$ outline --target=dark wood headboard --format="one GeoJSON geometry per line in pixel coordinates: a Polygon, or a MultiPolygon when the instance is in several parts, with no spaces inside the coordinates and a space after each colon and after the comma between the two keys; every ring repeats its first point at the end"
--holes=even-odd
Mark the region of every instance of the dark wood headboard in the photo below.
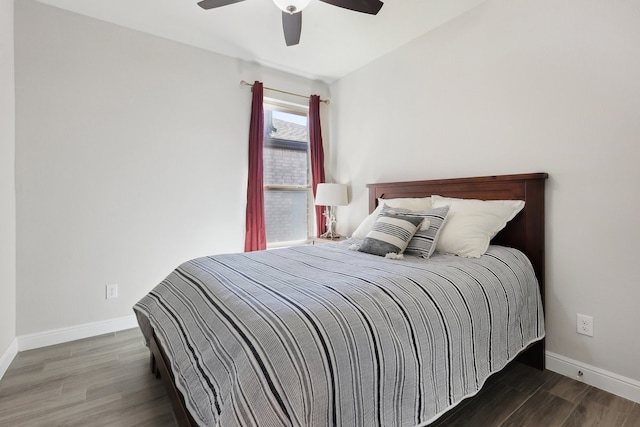
{"type": "MultiPolygon", "coordinates": [[[[525,208],[492,240],[492,244],[498,244],[519,249],[530,259],[539,282],[543,305],[545,293],[544,281],[545,261],[545,197],[544,193],[545,181],[548,177],[547,173],[524,174],[447,179],[368,184],[369,194],[369,208],[371,213],[375,209],[379,198],[424,197],[434,195],[449,197],[489,200],[525,200],[525,208]]],[[[541,347],[530,364],[544,368],[544,342],[541,347]]]]}

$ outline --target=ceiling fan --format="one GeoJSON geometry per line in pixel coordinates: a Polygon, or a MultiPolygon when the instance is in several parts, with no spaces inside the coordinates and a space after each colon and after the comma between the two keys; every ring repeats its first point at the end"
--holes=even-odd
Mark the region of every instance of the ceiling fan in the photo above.
{"type": "MultiPolygon", "coordinates": [[[[285,40],[287,46],[297,45],[299,43],[302,26],[302,10],[308,5],[311,0],[273,0],[276,5],[282,10],[282,21],[285,40]]],[[[376,15],[383,5],[383,2],[378,0],[319,0],[325,3],[358,12],[376,15]]],[[[197,3],[201,7],[206,10],[220,7],[240,2],[245,0],[203,0],[197,3]]]]}

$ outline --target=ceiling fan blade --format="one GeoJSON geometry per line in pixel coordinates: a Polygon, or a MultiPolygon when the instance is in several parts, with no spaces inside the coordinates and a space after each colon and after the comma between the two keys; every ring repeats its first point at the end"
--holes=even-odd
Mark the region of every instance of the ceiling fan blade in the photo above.
{"type": "Polygon", "coordinates": [[[245,0],[203,0],[197,3],[202,8],[206,10],[220,7],[240,2],[245,0]]]}
{"type": "Polygon", "coordinates": [[[287,46],[297,45],[300,40],[301,31],[302,27],[302,12],[299,12],[292,14],[282,11],[282,21],[285,40],[287,46]]]}
{"type": "Polygon", "coordinates": [[[378,0],[319,0],[328,4],[355,11],[369,14],[376,15],[383,6],[383,2],[378,0]]]}

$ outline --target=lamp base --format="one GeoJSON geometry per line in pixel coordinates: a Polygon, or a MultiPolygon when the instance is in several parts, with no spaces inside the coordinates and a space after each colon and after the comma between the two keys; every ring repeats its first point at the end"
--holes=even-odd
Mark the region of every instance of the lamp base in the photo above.
{"type": "Polygon", "coordinates": [[[327,206],[323,214],[326,219],[326,227],[327,231],[318,237],[328,239],[340,239],[342,236],[335,232],[336,224],[336,219],[334,213],[334,206],[327,206]]]}
{"type": "Polygon", "coordinates": [[[331,239],[341,239],[342,237],[342,236],[332,230],[330,230],[326,232],[319,236],[320,238],[331,239]]]}

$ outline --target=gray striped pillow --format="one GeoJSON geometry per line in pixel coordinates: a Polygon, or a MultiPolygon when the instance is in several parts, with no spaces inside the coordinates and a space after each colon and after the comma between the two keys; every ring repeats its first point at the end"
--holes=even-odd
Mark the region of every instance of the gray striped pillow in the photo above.
{"type": "Polygon", "coordinates": [[[405,249],[405,253],[418,256],[425,258],[429,258],[435,250],[436,244],[442,228],[445,222],[449,210],[449,206],[445,206],[424,211],[418,212],[410,211],[405,209],[393,208],[386,206],[383,209],[383,213],[398,214],[409,216],[421,217],[428,221],[429,224],[427,228],[422,228],[417,231],[405,249]]]}
{"type": "Polygon", "coordinates": [[[367,234],[360,247],[359,251],[381,256],[385,256],[389,254],[401,255],[410,241],[424,220],[424,218],[416,216],[408,216],[383,212],[378,217],[371,231],[367,234]]]}

